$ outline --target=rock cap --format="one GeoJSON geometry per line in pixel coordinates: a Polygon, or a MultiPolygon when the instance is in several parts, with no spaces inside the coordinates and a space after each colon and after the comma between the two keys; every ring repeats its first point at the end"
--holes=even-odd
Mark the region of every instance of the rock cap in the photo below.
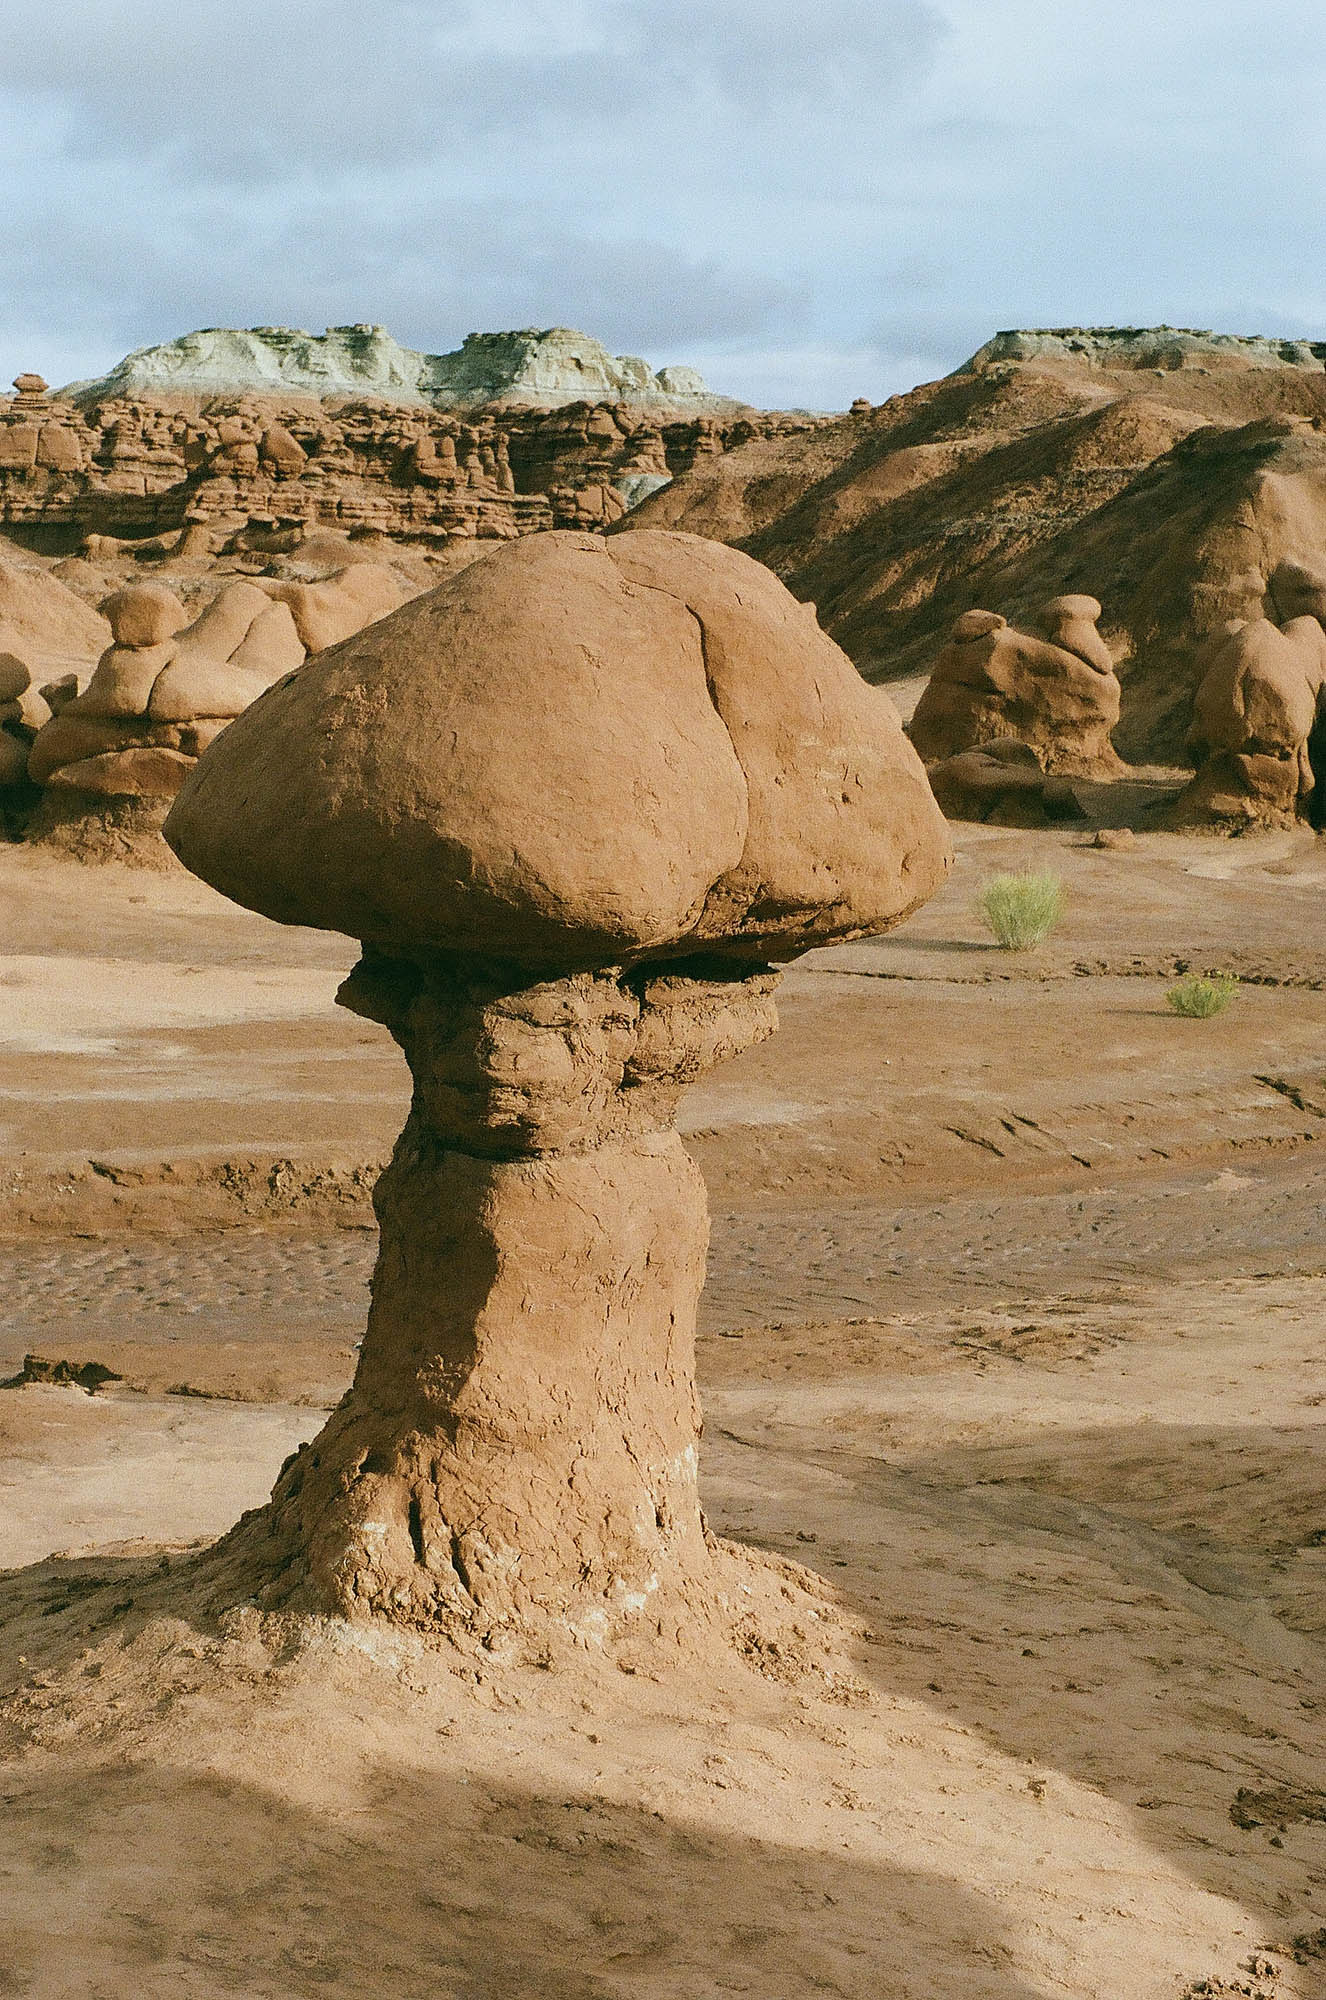
{"type": "Polygon", "coordinates": [[[448,582],[317,657],[261,698],[207,752],[185,786],[164,831],[184,863],[235,900],[277,919],[341,931],[401,957],[464,954],[555,974],[658,957],[786,958],[822,941],[890,929],[935,890],[949,862],[947,830],[888,695],[872,688],[770,571],[739,552],[695,536],[645,531],[615,540],[567,532],[524,537],[471,564],[448,582]]]}

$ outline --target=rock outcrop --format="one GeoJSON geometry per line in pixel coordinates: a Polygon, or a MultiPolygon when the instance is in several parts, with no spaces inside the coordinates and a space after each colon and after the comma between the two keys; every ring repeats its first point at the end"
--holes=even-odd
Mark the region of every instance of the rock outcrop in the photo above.
{"type": "Polygon", "coordinates": [[[1283,602],[1306,607],[1279,625],[1266,618],[1235,624],[1208,648],[1210,662],[1197,694],[1187,747],[1198,772],[1166,814],[1171,825],[1218,825],[1240,832],[1251,826],[1285,826],[1304,820],[1326,826],[1326,576],[1292,564],[1272,578],[1274,592],[1283,602]]]}
{"type": "Polygon", "coordinates": [[[1102,610],[1098,600],[1080,594],[1054,597],[1039,613],[1042,638],[1015,629],[998,613],[973,609],[956,620],[912,717],[908,733],[927,764],[1008,742],[1024,745],[1041,771],[1060,776],[1107,778],[1119,775],[1124,768],[1111,743],[1111,732],[1119,720],[1121,691],[1110,653],[1096,627],[1102,610]]]}
{"type": "Polygon", "coordinates": [[[443,408],[471,408],[502,401],[550,408],[583,400],[680,411],[730,412],[743,408],[738,400],[713,394],[695,369],[673,366],[656,373],[639,356],[612,356],[596,338],[564,327],[469,334],[459,349],[438,355],[401,347],[383,326],[362,324],[329,328],[321,335],[280,327],[199,330],[128,355],[104,377],[68,385],[61,395],[85,403],[117,398],[152,400],[162,395],[292,395],[319,398],[362,398],[443,408]]]}
{"type": "Polygon", "coordinates": [[[935,889],[947,863],[946,830],[889,701],[873,691],[774,578],[739,554],[686,536],[656,535],[619,542],[559,533],[502,549],[313,662],[246,712],[201,760],[171,811],[166,835],[187,865],[240,902],[278,918],[347,932],[366,947],[340,997],[398,1039],[416,1080],[412,1113],[375,1195],[382,1235],[370,1319],[354,1384],[320,1435],[284,1467],[268,1509],[241,1522],[230,1543],[259,1602],[499,1636],[516,1628],[561,1632],[597,1646],[628,1630],[669,1636],[722,1599],[724,1557],[705,1532],[695,1487],[699,1422],[691,1352],[707,1235],[703,1184],[672,1124],[679,1092],[708,1066],[773,1031],[773,961],[821,941],[891,928],[935,889]]]}
{"type": "Polygon", "coordinates": [[[98,800],[127,798],[169,801],[209,742],[278,678],[303,662],[305,655],[290,608],[246,581],[228,585],[192,624],[181,601],[161,583],[136,583],[115,594],[104,606],[113,636],[86,689],[64,704],[34,739],[27,763],[32,782],[98,800]]]}
{"type": "MultiPolygon", "coordinates": [[[[0,407],[0,524],[46,537],[46,547],[69,549],[90,535],[137,543],[158,557],[220,549],[236,534],[297,537],[320,528],[377,534],[427,547],[571,526],[602,529],[682,470],[755,437],[813,427],[814,419],[728,409],[712,399],[658,400],[600,387],[591,368],[577,399],[504,395],[500,403],[401,402],[363,387],[320,401],[295,399],[278,376],[241,392],[197,393],[119,384],[75,402],[26,391],[0,407]]],[[[477,390],[487,380],[476,356],[471,374],[477,390]]]]}

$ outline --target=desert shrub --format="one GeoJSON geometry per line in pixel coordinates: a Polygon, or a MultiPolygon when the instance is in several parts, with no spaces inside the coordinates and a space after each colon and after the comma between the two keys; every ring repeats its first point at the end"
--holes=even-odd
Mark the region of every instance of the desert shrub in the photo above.
{"type": "Polygon", "coordinates": [[[1225,974],[1201,975],[1193,973],[1184,977],[1166,993],[1167,1004],[1176,1014],[1189,1018],[1206,1019],[1221,1012],[1229,1004],[1239,984],[1237,978],[1225,974]]]}
{"type": "Polygon", "coordinates": [[[983,886],[978,899],[979,906],[997,942],[1006,949],[1027,950],[1043,941],[1061,919],[1066,906],[1066,897],[1062,881],[1051,871],[995,875],[983,886]]]}

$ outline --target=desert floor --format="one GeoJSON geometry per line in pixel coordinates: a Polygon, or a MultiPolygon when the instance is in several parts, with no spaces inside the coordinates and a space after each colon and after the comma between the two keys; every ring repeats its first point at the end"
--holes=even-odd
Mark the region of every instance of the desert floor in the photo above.
{"type": "Polygon", "coordinates": [[[0,1393],[0,1992],[49,2000],[378,1995],[435,2000],[680,2000],[725,1993],[886,2000],[1160,2000],[1226,1992],[1308,2000],[1326,1990],[1326,843],[1305,833],[1229,842],[1152,834],[1112,852],[1076,832],[1019,833],[961,827],[952,883],[899,937],[812,955],[785,975],[781,1033],[690,1095],[682,1126],[711,1186],[713,1241],[700,1344],[706,1510],[720,1532],[810,1571],[805,1644],[679,1665],[464,1665],[420,1646],[322,1629],[275,1655],[242,1609],[211,1631],[169,1606],[170,1550],[212,1538],[267,1493],[280,1462],[349,1380],[374,1249],[368,1188],[404,1117],[407,1072],[386,1034],[332,1005],[353,948],[244,915],[180,873],[98,869],[0,847],[0,1378],[95,1362],[116,1376],[95,1391],[35,1378],[0,1393]],[[987,943],[972,898],[988,872],[1031,863],[1063,873],[1071,909],[1049,946],[1014,956],[987,943]],[[1226,1014],[1204,1023],[1172,1016],[1163,994],[1184,967],[1232,969],[1245,981],[1226,1014]]]}

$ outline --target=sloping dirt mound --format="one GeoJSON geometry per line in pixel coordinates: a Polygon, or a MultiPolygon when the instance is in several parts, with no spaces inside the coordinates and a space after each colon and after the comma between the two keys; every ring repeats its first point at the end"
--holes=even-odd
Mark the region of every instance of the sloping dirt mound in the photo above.
{"type": "Polygon", "coordinates": [[[873,680],[927,671],[951,619],[975,605],[1021,619],[1052,595],[1083,590],[1099,598],[1125,690],[1119,746],[1130,758],[1171,758],[1179,751],[1201,669],[1201,643],[1228,618],[1266,615],[1268,571],[1278,562],[1326,557],[1326,372],[1312,367],[1193,366],[1114,370],[1056,360],[981,363],[807,435],[759,440],[699,465],[638,507],[619,531],[667,525],[729,540],[775,569],[873,680]]]}
{"type": "Polygon", "coordinates": [[[36,565],[7,557],[0,561],[0,651],[14,654],[29,668],[34,684],[71,670],[84,678],[110,641],[110,629],[105,619],[62,582],[36,565]]]}

